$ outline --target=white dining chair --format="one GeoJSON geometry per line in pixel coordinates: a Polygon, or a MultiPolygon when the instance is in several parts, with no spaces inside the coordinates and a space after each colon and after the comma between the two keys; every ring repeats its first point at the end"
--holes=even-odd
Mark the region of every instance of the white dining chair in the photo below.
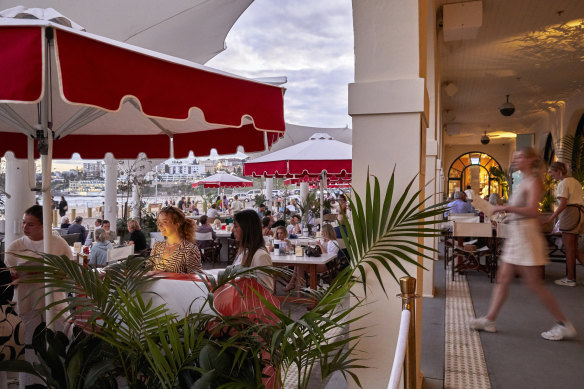
{"type": "Polygon", "coordinates": [[[133,245],[119,247],[110,249],[107,252],[107,263],[110,264],[110,263],[118,261],[122,259],[126,259],[129,256],[134,254],[134,245],[132,244],[133,245]]]}

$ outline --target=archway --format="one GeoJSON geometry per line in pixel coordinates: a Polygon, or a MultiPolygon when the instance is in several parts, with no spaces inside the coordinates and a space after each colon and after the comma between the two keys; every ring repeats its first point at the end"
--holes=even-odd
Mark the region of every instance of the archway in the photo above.
{"type": "Polygon", "coordinates": [[[448,193],[451,194],[458,190],[464,190],[469,185],[482,197],[495,193],[501,195],[502,189],[499,184],[490,173],[490,169],[494,167],[501,168],[499,163],[491,156],[482,152],[474,151],[460,155],[451,165],[448,172],[448,193]]]}

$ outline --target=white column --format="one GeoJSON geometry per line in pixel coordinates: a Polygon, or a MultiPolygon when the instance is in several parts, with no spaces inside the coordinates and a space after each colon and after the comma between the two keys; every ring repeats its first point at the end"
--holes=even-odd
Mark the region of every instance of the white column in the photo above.
{"type": "Polygon", "coordinates": [[[300,199],[303,205],[309,193],[309,183],[307,182],[301,182],[300,185],[300,199]]]}
{"type": "Polygon", "coordinates": [[[267,203],[266,205],[268,210],[272,211],[273,199],[273,192],[272,194],[273,186],[273,178],[266,178],[265,185],[267,203]]]}
{"type": "Polygon", "coordinates": [[[118,166],[116,161],[111,154],[107,154],[105,158],[105,200],[104,219],[110,221],[112,228],[115,228],[117,220],[117,182],[118,166]]]}
{"type": "Polygon", "coordinates": [[[133,183],[132,188],[132,208],[131,217],[134,219],[139,219],[140,217],[140,213],[141,207],[139,195],[139,189],[137,185],[133,183]]]}
{"type": "Polygon", "coordinates": [[[28,160],[16,159],[11,151],[5,154],[6,162],[5,192],[11,197],[6,199],[5,210],[5,216],[6,220],[5,229],[5,249],[15,240],[23,236],[22,227],[22,222],[24,211],[35,203],[35,198],[34,193],[30,189],[28,181],[28,160]]]}
{"type": "MultiPolygon", "coordinates": [[[[393,0],[354,0],[352,4],[355,41],[355,83],[349,85],[349,113],[353,119],[353,153],[352,182],[357,193],[364,197],[367,172],[378,177],[382,190],[382,199],[394,165],[396,169],[394,196],[401,195],[407,184],[418,174],[412,190],[423,188],[425,169],[425,152],[428,102],[426,93],[425,70],[426,9],[430,1],[393,0]]],[[[358,348],[366,353],[355,356],[366,358],[369,369],[366,374],[360,376],[361,386],[368,388],[385,388],[388,383],[400,324],[401,300],[395,297],[400,292],[398,283],[385,271],[380,269],[387,293],[383,292],[373,273],[367,270],[367,304],[357,308],[354,315],[369,314],[354,325],[367,328],[367,336],[361,339],[358,348]]],[[[422,300],[418,298],[416,310],[416,333],[418,340],[416,360],[420,358],[422,300]]],[[[406,270],[417,279],[417,293],[422,295],[423,271],[413,265],[403,263],[406,270]]],[[[360,285],[354,291],[358,296],[364,293],[360,285]]],[[[394,268],[397,278],[404,275],[399,269],[394,268]]],[[[350,387],[357,387],[353,382],[350,387]]]]}

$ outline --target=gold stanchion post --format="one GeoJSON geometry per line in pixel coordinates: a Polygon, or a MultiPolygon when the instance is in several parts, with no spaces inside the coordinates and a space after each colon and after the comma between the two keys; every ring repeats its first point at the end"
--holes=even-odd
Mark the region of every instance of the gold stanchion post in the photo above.
{"type": "Polygon", "coordinates": [[[411,315],[410,317],[409,332],[406,349],[404,368],[404,385],[405,389],[417,389],[416,358],[416,350],[415,307],[415,299],[419,297],[419,296],[415,294],[416,288],[416,279],[409,276],[400,277],[400,286],[401,294],[397,295],[402,298],[402,310],[408,309],[411,315]]]}

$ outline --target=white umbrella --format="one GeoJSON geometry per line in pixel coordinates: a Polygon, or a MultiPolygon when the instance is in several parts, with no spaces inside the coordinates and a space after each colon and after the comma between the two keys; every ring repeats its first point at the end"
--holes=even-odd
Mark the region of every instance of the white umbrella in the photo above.
{"type": "Polygon", "coordinates": [[[257,158],[244,164],[244,175],[251,176],[296,178],[319,178],[321,185],[320,199],[321,205],[321,228],[323,217],[323,199],[324,185],[328,177],[338,181],[351,176],[352,168],[352,145],[337,141],[327,133],[315,133],[308,140],[257,158]]]}
{"type": "Polygon", "coordinates": [[[220,172],[200,180],[192,184],[193,188],[194,187],[201,185],[205,188],[223,188],[227,187],[231,188],[238,187],[249,187],[253,186],[253,182],[225,172],[220,172]]]}
{"type": "Polygon", "coordinates": [[[53,8],[95,34],[118,41],[127,43],[158,52],[167,54],[203,64],[225,49],[225,38],[235,22],[254,0],[174,0],[170,1],[146,0],[26,0],[27,7],[22,6],[23,0],[1,0],[2,8],[19,7],[17,11],[21,18],[40,13],[31,7],[53,8]]]}

